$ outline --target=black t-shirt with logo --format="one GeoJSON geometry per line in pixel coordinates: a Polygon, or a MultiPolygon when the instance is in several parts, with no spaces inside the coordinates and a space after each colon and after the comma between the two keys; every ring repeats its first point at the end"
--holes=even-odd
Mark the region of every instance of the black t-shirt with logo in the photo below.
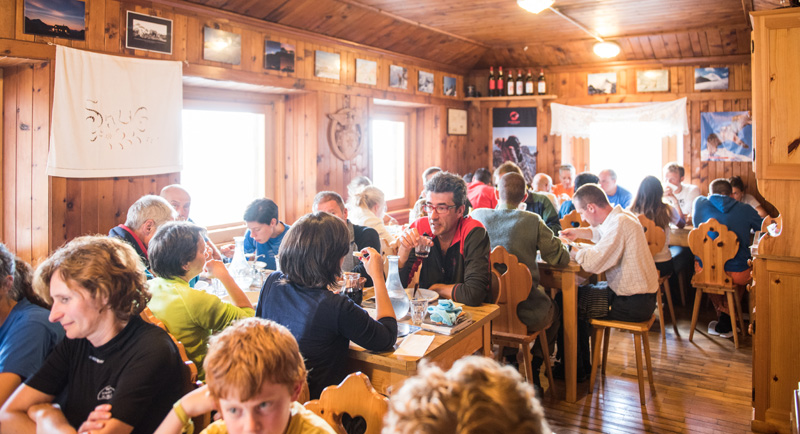
{"type": "Polygon", "coordinates": [[[58,395],[66,388],[67,394],[62,409],[69,423],[76,429],[83,423],[96,406],[107,403],[112,405],[112,417],[134,427],[132,434],[154,432],[174,404],[189,388],[189,380],[176,346],[166,332],[136,316],[132,318],[123,330],[106,344],[96,348],[86,339],[64,339],[54,349],[38,372],[26,381],[27,385],[47,395],[58,395]]]}

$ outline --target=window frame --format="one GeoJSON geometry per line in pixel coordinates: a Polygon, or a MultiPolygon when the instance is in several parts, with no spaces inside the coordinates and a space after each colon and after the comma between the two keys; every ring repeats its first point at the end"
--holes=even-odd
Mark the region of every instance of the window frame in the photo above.
{"type": "MultiPolygon", "coordinates": [[[[277,145],[281,142],[283,129],[278,126],[278,115],[283,106],[284,95],[260,94],[255,95],[238,92],[219,91],[215,89],[184,87],[183,109],[260,113],[264,114],[264,159],[262,163],[264,170],[264,196],[271,198],[278,203],[282,203],[282,190],[279,183],[282,178],[282,172],[278,173],[277,161],[283,161],[283,148],[277,145]]],[[[207,226],[208,236],[215,244],[227,243],[232,242],[234,236],[241,236],[247,228],[243,220],[224,223],[207,226]]],[[[224,168],[212,167],[211,170],[227,170],[224,168]]],[[[242,212],[247,204],[242,204],[242,212]]],[[[181,177],[179,173],[179,183],[181,177]]]]}
{"type": "Polygon", "coordinates": [[[385,120],[405,123],[405,150],[404,155],[405,159],[404,182],[404,194],[402,197],[386,201],[387,213],[407,209],[416,202],[416,197],[413,192],[412,185],[412,175],[414,164],[412,164],[412,152],[415,142],[415,138],[412,133],[414,130],[412,123],[416,121],[416,110],[412,108],[405,108],[380,106],[374,109],[370,119],[370,132],[369,139],[370,147],[369,152],[370,166],[369,175],[371,180],[374,180],[374,175],[375,168],[372,163],[372,159],[374,154],[372,130],[372,122],[375,120],[385,120]]]}

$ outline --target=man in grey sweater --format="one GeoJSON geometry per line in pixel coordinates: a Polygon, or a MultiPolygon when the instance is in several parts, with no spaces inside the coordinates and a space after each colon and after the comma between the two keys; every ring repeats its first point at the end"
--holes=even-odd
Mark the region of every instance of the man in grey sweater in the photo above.
{"type": "MultiPolygon", "coordinates": [[[[539,331],[549,326],[546,332],[552,352],[560,322],[560,314],[554,302],[538,287],[539,275],[537,264],[537,249],[541,252],[541,258],[552,265],[566,265],[570,260],[568,250],[547,226],[540,216],[534,213],[517,209],[519,204],[526,199],[525,179],[518,173],[510,172],[501,177],[498,184],[499,202],[495,209],[476,209],[471,216],[482,223],[488,232],[491,248],[501,245],[528,267],[532,277],[532,286],[528,298],[517,306],[517,313],[521,321],[526,324],[530,332],[539,331]]],[[[539,346],[534,346],[533,355],[534,384],[538,384],[538,371],[543,361],[539,346]]]]}

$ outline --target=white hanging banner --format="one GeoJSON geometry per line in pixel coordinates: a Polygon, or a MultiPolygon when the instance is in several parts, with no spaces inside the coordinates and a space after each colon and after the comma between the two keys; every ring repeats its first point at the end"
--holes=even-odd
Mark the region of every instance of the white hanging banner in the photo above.
{"type": "Polygon", "coordinates": [[[182,99],[182,62],[141,59],[107,55],[57,46],[52,120],[47,175],[76,178],[136,176],[178,172],[182,169],[181,125],[182,99]]]}
{"type": "Polygon", "coordinates": [[[550,134],[586,138],[590,138],[590,125],[594,122],[659,122],[662,126],[661,136],[685,135],[689,133],[686,108],[687,98],[685,97],[674,101],[654,103],[647,103],[637,107],[615,108],[592,108],[569,106],[551,102],[551,127],[550,134]]]}

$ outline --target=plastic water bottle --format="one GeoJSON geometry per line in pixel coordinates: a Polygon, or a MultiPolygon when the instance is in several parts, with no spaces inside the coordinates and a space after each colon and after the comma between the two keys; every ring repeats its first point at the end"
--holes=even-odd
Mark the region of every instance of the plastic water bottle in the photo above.
{"type": "Polygon", "coordinates": [[[406,316],[410,308],[410,304],[408,296],[401,282],[398,268],[399,256],[388,256],[389,266],[389,272],[386,284],[388,293],[395,315],[398,320],[406,316]]]}

